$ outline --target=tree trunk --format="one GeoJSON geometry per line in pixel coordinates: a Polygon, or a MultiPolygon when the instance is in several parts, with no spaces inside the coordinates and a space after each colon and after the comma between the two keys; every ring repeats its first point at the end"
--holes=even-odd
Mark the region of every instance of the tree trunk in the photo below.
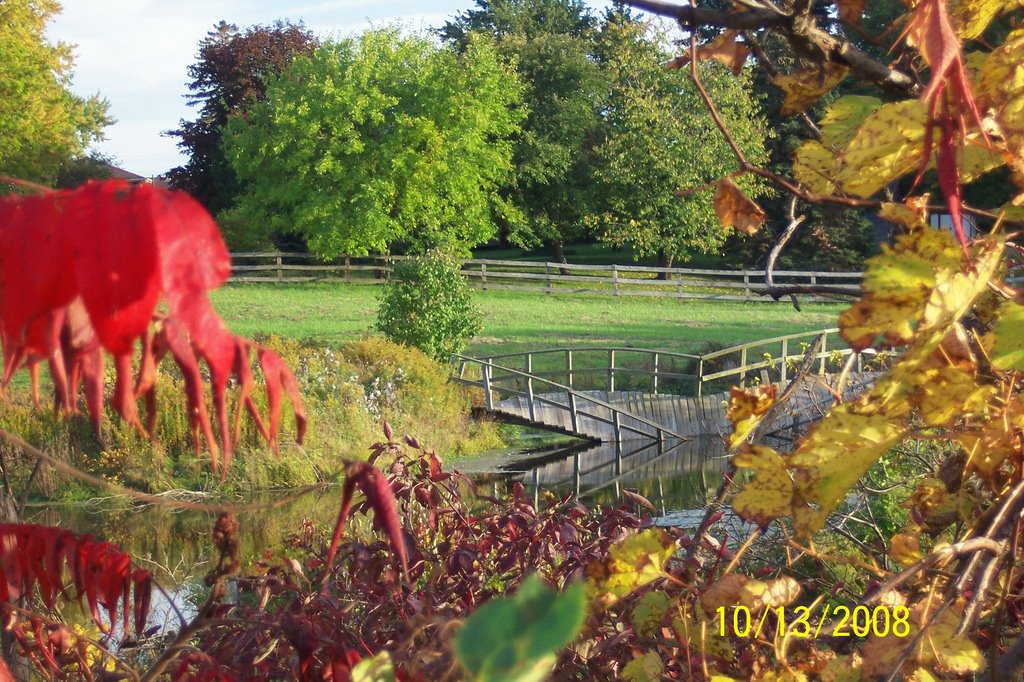
{"type": "MultiPolygon", "coordinates": [[[[557,241],[553,243],[554,257],[556,262],[565,264],[567,262],[564,249],[564,243],[561,241],[557,241]]],[[[564,276],[568,276],[570,271],[566,268],[560,268],[560,274],[564,276]]]]}
{"type": "MultiPolygon", "coordinates": [[[[667,268],[671,268],[674,260],[674,254],[669,252],[661,251],[658,255],[658,267],[667,268]]],[[[670,273],[666,272],[659,272],[657,278],[659,280],[668,280],[670,277],[670,273]]]]}

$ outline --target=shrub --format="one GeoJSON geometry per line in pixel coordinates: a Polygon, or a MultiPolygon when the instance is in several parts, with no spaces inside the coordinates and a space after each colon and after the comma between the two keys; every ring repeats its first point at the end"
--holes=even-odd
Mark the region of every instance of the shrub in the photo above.
{"type": "Polygon", "coordinates": [[[451,354],[462,350],[468,340],[481,330],[481,315],[473,303],[468,285],[460,272],[458,261],[452,255],[439,251],[433,252],[404,261],[397,265],[380,298],[376,328],[393,341],[418,348],[434,359],[445,362],[451,354]]]}

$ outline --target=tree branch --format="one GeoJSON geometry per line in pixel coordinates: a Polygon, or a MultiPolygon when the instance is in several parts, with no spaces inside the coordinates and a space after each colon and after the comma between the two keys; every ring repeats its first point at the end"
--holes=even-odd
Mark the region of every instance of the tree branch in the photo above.
{"type": "Polygon", "coordinates": [[[819,27],[812,16],[802,13],[789,13],[777,8],[750,9],[733,13],[654,0],[625,0],[626,4],[645,11],[676,19],[681,24],[687,27],[708,26],[741,30],[758,30],[777,27],[785,33],[792,48],[799,54],[819,61],[824,60],[847,66],[855,78],[873,82],[885,90],[916,96],[920,90],[919,84],[909,75],[879,62],[844,39],[831,34],[819,27]]]}

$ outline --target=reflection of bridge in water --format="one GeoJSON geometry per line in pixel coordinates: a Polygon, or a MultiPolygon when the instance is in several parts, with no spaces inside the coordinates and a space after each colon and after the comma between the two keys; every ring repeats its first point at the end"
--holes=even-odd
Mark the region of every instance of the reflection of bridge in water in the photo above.
{"type": "Polygon", "coordinates": [[[725,410],[728,386],[750,381],[788,385],[813,343],[821,348],[809,355],[814,364],[771,426],[767,443],[784,449],[806,425],[821,417],[833,403],[839,376],[843,376],[844,399],[864,389],[876,376],[863,357],[838,344],[836,329],[766,339],[701,355],[623,348],[552,349],[474,358],[456,355],[453,380],[482,389],[487,412],[500,419],[576,436],[590,443],[501,468],[533,489],[567,488],[582,496],[619,486],[636,487],[639,483],[690,472],[725,472],[727,459],[723,437],[729,428],[725,410]]]}

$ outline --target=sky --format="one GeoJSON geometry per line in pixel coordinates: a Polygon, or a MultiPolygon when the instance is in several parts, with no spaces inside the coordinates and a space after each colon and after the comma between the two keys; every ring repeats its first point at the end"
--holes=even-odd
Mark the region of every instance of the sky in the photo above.
{"type": "Polygon", "coordinates": [[[268,25],[279,19],[301,21],[319,37],[343,37],[356,34],[370,27],[398,20],[414,29],[440,26],[450,17],[475,5],[472,0],[434,0],[422,2],[403,0],[175,0],[62,0],[63,10],[48,26],[47,35],[50,40],[75,44],[76,63],[72,88],[79,95],[99,94],[110,101],[110,112],[117,122],[105,130],[107,139],[94,147],[114,157],[122,168],[148,177],[161,174],[187,160],[178,151],[175,138],[163,136],[162,132],[176,128],[181,119],[194,119],[196,109],[186,106],[187,67],[194,62],[199,42],[223,19],[243,29],[255,24],[268,25]]]}

